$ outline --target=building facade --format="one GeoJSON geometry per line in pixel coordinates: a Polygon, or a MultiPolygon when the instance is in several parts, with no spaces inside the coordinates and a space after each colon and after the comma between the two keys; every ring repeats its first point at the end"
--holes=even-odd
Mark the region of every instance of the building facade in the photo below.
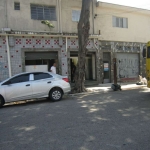
{"type": "MultiPolygon", "coordinates": [[[[82,1],[80,0],[43,0],[39,1],[31,0],[27,1],[19,0],[16,1],[12,0],[2,0],[0,3],[0,12],[1,16],[0,28],[2,29],[0,35],[0,81],[18,73],[26,71],[48,71],[55,61],[57,64],[57,74],[66,75],[71,81],[71,74],[72,64],[76,65],[78,60],[78,48],[77,25],[79,20],[82,1]],[[41,23],[41,20],[49,20],[55,27],[50,29],[45,25],[41,23]]],[[[144,76],[144,60],[142,57],[142,51],[143,47],[150,37],[149,25],[150,21],[150,11],[128,7],[99,2],[93,0],[90,9],[90,35],[88,43],[87,42],[88,53],[86,57],[86,80],[97,81],[97,83],[104,83],[113,82],[114,71],[113,62],[113,58],[117,58],[117,76],[124,81],[133,81],[137,80],[139,74],[144,76]]]]}

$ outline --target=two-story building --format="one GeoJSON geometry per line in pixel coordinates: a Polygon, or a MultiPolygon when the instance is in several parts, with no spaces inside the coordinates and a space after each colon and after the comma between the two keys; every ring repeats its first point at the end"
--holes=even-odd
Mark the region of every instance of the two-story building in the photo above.
{"type": "MultiPolygon", "coordinates": [[[[36,0],[30,0],[26,1],[20,0],[1,0],[0,5],[0,29],[2,29],[0,35],[0,81],[1,81],[15,74],[26,71],[48,71],[53,63],[53,62],[57,62],[57,73],[71,77],[71,71],[72,63],[77,64],[78,52],[78,48],[77,25],[79,20],[82,1],[80,0],[36,0]],[[49,27],[41,23],[41,20],[49,20],[55,27],[50,29],[49,27]]],[[[149,40],[150,34],[149,28],[150,16],[150,11],[146,10],[123,6],[100,2],[92,0],[90,11],[90,36],[87,44],[88,52],[86,59],[86,80],[97,81],[96,83],[113,82],[113,58],[117,58],[117,65],[118,77],[120,77],[126,81],[136,80],[139,74],[144,74],[144,61],[141,54],[144,44],[149,40]]]]}

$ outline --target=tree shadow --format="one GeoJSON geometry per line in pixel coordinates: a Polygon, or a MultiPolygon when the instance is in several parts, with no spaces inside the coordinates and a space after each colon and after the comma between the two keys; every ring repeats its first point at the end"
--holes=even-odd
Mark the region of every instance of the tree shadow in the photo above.
{"type": "Polygon", "coordinates": [[[0,118],[0,134],[3,138],[0,142],[2,150],[9,149],[11,146],[11,150],[20,149],[35,149],[68,150],[98,150],[96,149],[105,150],[110,150],[149,149],[150,147],[149,141],[150,137],[149,133],[150,115],[150,101],[149,99],[150,93],[144,89],[138,89],[134,90],[118,91],[117,92],[87,93],[65,98],[61,101],[57,103],[50,103],[47,100],[43,101],[27,103],[24,108],[24,105],[20,105],[8,106],[4,109],[1,109],[0,118]]]}

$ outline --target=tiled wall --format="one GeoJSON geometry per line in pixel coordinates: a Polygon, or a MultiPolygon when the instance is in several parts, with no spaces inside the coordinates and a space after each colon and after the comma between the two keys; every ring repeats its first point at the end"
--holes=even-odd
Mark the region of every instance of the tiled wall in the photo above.
{"type": "MultiPolygon", "coordinates": [[[[45,51],[58,51],[59,67],[59,74],[65,75],[68,76],[70,75],[70,67],[68,67],[70,63],[70,50],[74,50],[77,51],[78,49],[78,38],[67,38],[67,49],[66,46],[66,38],[59,37],[35,36],[10,36],[9,38],[10,54],[11,63],[12,75],[19,73],[23,71],[24,66],[23,60],[25,59],[22,55],[22,51],[26,49],[33,51],[37,51],[39,50],[44,52],[45,51]]],[[[123,43],[119,42],[118,45],[117,42],[100,41],[91,39],[88,40],[87,46],[88,50],[96,53],[96,71],[97,81],[100,83],[104,82],[103,81],[103,52],[110,52],[111,56],[111,82],[113,82],[113,58],[116,57],[116,53],[120,52],[125,53],[139,53],[140,59],[140,64],[139,68],[140,70],[140,74],[144,74],[145,66],[144,67],[145,62],[143,58],[142,57],[142,49],[144,45],[145,44],[139,43],[139,44],[138,48],[134,48],[137,44],[135,43],[123,43]],[[126,46],[124,45],[130,45],[130,47],[126,46]],[[118,46],[119,43],[120,46],[118,46]]],[[[0,81],[1,81],[9,77],[8,66],[7,54],[6,41],[5,36],[0,36],[0,81]]]]}
{"type": "MultiPolygon", "coordinates": [[[[54,51],[59,48],[60,52],[58,53],[59,57],[58,59],[60,60],[59,65],[59,74],[66,75],[68,76],[69,72],[68,67],[69,58],[68,51],[66,51],[66,38],[57,37],[53,37],[35,36],[11,36],[9,37],[10,55],[12,75],[14,75],[22,72],[24,67],[23,64],[23,59],[25,59],[22,55],[22,51],[26,49],[33,51],[43,50],[43,52],[48,50],[50,51],[54,51]]],[[[8,78],[8,70],[7,53],[5,36],[0,36],[0,81],[4,80],[4,79],[8,78]]],[[[78,39],[76,38],[67,38],[67,49],[78,49],[78,39]]],[[[94,49],[94,44],[92,39],[88,41],[87,46],[88,49],[94,49]]],[[[95,44],[98,45],[98,41],[96,41],[95,44]]]]}
{"type": "Polygon", "coordinates": [[[8,66],[7,53],[6,44],[6,40],[4,36],[0,36],[0,81],[1,81],[9,77],[8,72],[8,66]]]}

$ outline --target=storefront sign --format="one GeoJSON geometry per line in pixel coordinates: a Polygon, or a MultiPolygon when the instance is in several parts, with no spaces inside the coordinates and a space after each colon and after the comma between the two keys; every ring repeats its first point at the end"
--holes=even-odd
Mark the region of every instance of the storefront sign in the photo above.
{"type": "Polygon", "coordinates": [[[109,64],[108,63],[104,63],[104,71],[109,71],[109,64]]]}

